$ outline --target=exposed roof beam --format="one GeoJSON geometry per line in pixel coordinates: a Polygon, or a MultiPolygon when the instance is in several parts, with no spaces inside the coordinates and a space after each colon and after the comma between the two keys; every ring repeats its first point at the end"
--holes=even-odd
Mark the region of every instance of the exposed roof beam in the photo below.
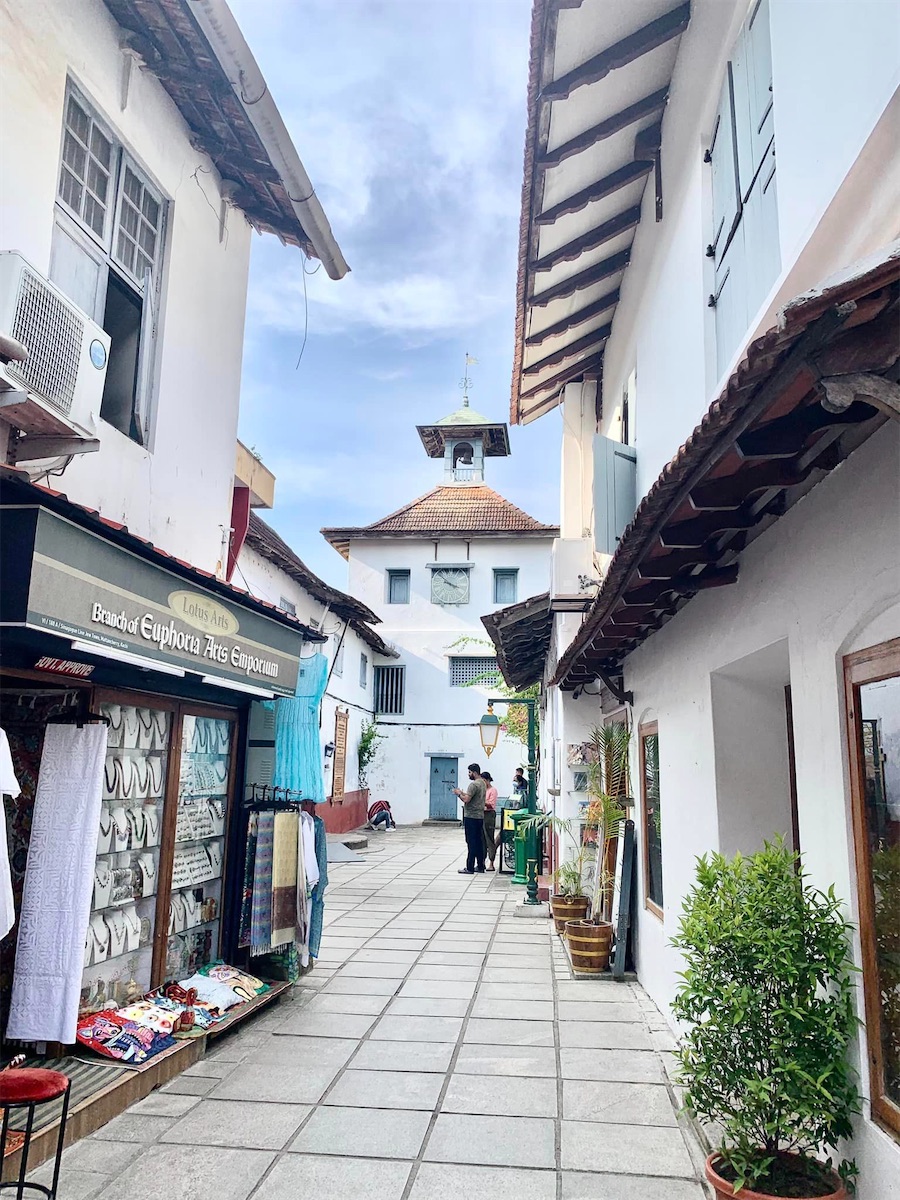
{"type": "Polygon", "coordinates": [[[590,203],[600,200],[644,178],[654,170],[654,161],[640,159],[627,164],[548,209],[537,214],[534,221],[538,225],[553,224],[560,216],[572,214],[579,211],[590,203]]]}
{"type": "Polygon", "coordinates": [[[523,375],[533,375],[548,367],[557,365],[575,356],[599,343],[605,343],[611,332],[611,324],[607,324],[595,330],[574,342],[563,347],[540,360],[527,366],[523,370],[523,375]]]}
{"type": "Polygon", "coordinates": [[[641,218],[641,205],[635,205],[624,211],[590,231],[535,260],[530,265],[530,269],[534,272],[548,271],[563,262],[573,260],[585,253],[595,249],[623,233],[637,227],[641,218]]]}
{"type": "Polygon", "coordinates": [[[624,66],[682,33],[687,26],[690,18],[690,3],[683,3],[640,29],[592,57],[557,80],[551,82],[541,91],[542,98],[546,100],[562,99],[581,86],[598,82],[613,70],[624,66]]]}
{"type": "Polygon", "coordinates": [[[548,379],[541,382],[526,390],[520,391],[520,398],[524,399],[549,390],[555,386],[561,387],[565,384],[590,369],[599,367],[602,361],[602,350],[580,363],[565,369],[548,379]]]}
{"type": "Polygon", "coordinates": [[[744,459],[792,458],[805,449],[812,439],[831,427],[855,424],[871,419],[875,414],[873,408],[864,403],[854,403],[839,413],[828,412],[821,404],[816,403],[795,410],[741,436],[736,443],[738,451],[744,459]]]}
{"type": "Polygon", "coordinates": [[[574,327],[602,314],[615,306],[618,302],[620,293],[618,287],[595,302],[584,307],[525,339],[526,346],[540,345],[549,338],[565,332],[574,327]]]}
{"type": "Polygon", "coordinates": [[[546,169],[557,165],[566,159],[617,133],[640,120],[664,108],[668,99],[668,87],[665,87],[638,101],[552,150],[547,150],[538,161],[537,166],[541,169],[546,169]]]}
{"type": "Polygon", "coordinates": [[[630,247],[590,267],[531,297],[530,304],[535,307],[542,307],[555,300],[565,298],[624,270],[630,260],[630,247]]]}
{"type": "Polygon", "coordinates": [[[660,544],[667,549],[680,549],[701,548],[711,539],[720,535],[748,530],[757,524],[763,515],[738,512],[732,513],[709,513],[663,528],[659,535],[660,544]]]}

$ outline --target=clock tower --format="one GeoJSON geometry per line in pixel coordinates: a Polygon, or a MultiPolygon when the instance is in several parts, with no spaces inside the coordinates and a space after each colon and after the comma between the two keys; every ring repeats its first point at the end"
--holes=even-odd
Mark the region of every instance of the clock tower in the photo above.
{"type": "MultiPolygon", "coordinates": [[[[466,764],[477,760],[485,768],[478,727],[488,696],[495,694],[498,675],[496,654],[481,618],[545,591],[552,543],[559,529],[538,521],[489,487],[485,480],[486,459],[510,456],[508,426],[473,411],[464,393],[462,407],[435,422],[416,427],[427,456],[444,464],[435,487],[396,511],[365,526],[323,529],[324,536],[349,563],[349,591],[380,617],[379,634],[397,650],[397,659],[374,666],[374,717],[379,733],[378,754],[368,774],[373,798],[389,799],[396,820],[402,824],[427,820],[459,820],[460,810],[453,788],[466,780],[466,764]]],[[[513,771],[523,762],[525,748],[504,734],[490,762],[501,798],[510,794],[513,771]]]]}

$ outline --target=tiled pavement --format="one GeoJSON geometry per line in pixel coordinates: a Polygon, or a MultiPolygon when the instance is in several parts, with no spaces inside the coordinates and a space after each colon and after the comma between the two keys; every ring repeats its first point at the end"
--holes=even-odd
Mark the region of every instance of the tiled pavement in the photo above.
{"type": "Polygon", "coordinates": [[[512,913],[519,894],[494,875],[467,877],[456,874],[463,846],[459,831],[429,828],[371,835],[371,852],[357,863],[332,866],[322,956],[315,969],[277,1008],[217,1044],[203,1061],[65,1153],[60,1200],[250,1200],[436,1200],[478,1194],[499,1200],[701,1200],[700,1152],[677,1119],[662,1065],[669,1040],[659,1015],[637,986],[573,980],[548,922],[526,922],[512,913]]]}

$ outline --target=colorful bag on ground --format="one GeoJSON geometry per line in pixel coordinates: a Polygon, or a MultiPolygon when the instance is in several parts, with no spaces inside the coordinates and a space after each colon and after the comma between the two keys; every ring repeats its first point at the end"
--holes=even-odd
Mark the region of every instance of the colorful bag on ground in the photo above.
{"type": "Polygon", "coordinates": [[[105,1010],[79,1019],[76,1030],[77,1041],[103,1055],[120,1061],[139,1064],[176,1044],[173,1037],[156,1033],[148,1027],[139,1025],[123,1017],[116,1010],[105,1010]]]}

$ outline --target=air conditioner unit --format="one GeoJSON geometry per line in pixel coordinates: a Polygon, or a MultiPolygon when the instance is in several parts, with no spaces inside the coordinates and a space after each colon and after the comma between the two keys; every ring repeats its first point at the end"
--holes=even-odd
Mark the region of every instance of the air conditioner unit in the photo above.
{"type": "Polygon", "coordinates": [[[0,252],[0,330],[28,348],[26,361],[12,361],[0,367],[0,417],[24,432],[36,436],[76,434],[93,438],[97,430],[111,342],[109,335],[16,251],[0,252]]]}

